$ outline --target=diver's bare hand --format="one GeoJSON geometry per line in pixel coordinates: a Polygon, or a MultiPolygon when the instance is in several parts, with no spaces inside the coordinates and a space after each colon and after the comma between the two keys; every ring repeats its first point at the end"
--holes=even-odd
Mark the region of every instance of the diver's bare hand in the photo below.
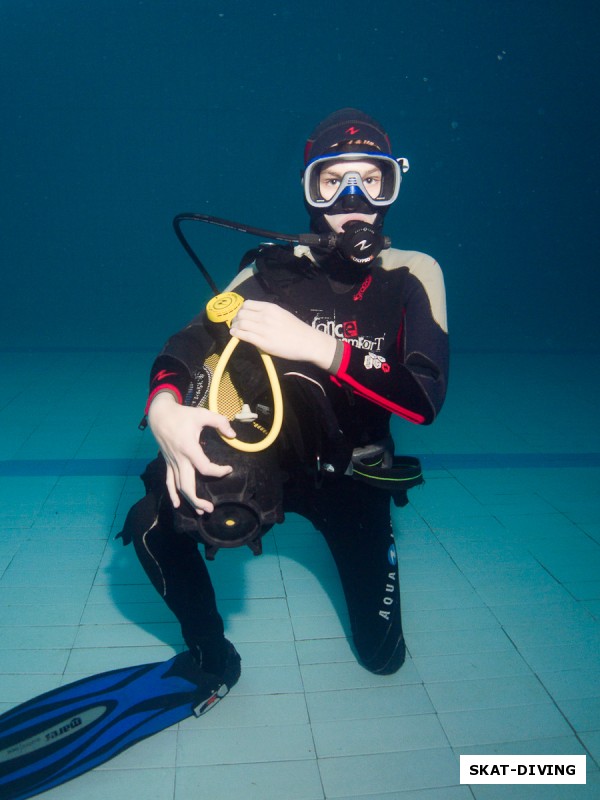
{"type": "Polygon", "coordinates": [[[246,300],[233,320],[230,330],[231,335],[255,346],[267,354],[290,360],[310,362],[324,369],[329,369],[333,361],[336,348],[336,340],[331,336],[310,326],[299,319],[290,312],[273,303],[261,301],[246,300]]]}
{"type": "Polygon", "coordinates": [[[196,495],[196,470],[205,476],[223,477],[232,471],[231,466],[215,464],[209,460],[199,443],[200,435],[204,427],[214,427],[222,434],[231,438],[235,436],[235,432],[225,417],[203,408],[181,406],[171,393],[165,391],[158,394],[153,399],[148,411],[148,423],[165,459],[167,467],[166,483],[169,494],[174,507],[180,507],[180,498],[178,492],[193,506],[198,514],[214,511],[213,503],[196,495]]]}

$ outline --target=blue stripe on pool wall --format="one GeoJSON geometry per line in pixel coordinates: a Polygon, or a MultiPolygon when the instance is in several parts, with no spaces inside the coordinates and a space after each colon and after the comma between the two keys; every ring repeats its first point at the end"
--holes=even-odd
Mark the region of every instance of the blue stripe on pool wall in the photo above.
{"type": "Polygon", "coordinates": [[[511,468],[528,469],[551,468],[591,468],[600,467],[600,453],[483,453],[461,454],[424,454],[419,456],[425,469],[502,469],[511,468]]]}
{"type": "MultiPolygon", "coordinates": [[[[418,455],[425,470],[494,469],[545,469],[600,468],[600,453],[586,453],[474,453],[467,454],[453,453],[424,454],[418,455]]],[[[76,459],[0,460],[0,477],[87,476],[133,476],[142,474],[149,459],[76,459]]]]}
{"type": "Polygon", "coordinates": [[[67,476],[72,477],[83,476],[120,476],[139,475],[144,469],[149,460],[129,459],[42,459],[38,460],[0,460],[0,477],[24,477],[67,476]]]}

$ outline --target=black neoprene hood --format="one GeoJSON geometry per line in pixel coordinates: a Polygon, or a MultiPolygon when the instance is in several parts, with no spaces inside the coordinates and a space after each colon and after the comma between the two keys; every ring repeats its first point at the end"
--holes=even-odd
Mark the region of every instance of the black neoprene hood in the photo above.
{"type": "Polygon", "coordinates": [[[320,156],[344,152],[380,152],[391,156],[391,146],[389,138],[381,124],[360,110],[351,108],[346,108],[337,111],[330,115],[317,126],[305,144],[304,161],[305,165],[311,160],[320,156]]]}

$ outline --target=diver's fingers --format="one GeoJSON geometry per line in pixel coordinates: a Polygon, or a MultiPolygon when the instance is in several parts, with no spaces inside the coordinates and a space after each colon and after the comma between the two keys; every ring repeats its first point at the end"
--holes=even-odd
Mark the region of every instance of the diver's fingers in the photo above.
{"type": "Polygon", "coordinates": [[[241,332],[242,334],[257,331],[263,330],[267,327],[271,327],[279,321],[284,314],[283,309],[271,303],[267,303],[259,301],[246,301],[236,315],[231,325],[232,335],[236,335],[233,331],[241,332]]]}
{"type": "Polygon", "coordinates": [[[200,515],[206,512],[211,513],[214,509],[213,504],[208,500],[198,497],[196,491],[196,470],[191,462],[186,462],[181,468],[179,486],[181,492],[196,511],[200,515]]]}
{"type": "Polygon", "coordinates": [[[309,360],[310,352],[310,341],[312,330],[309,326],[290,315],[292,321],[254,315],[250,317],[236,318],[230,329],[230,334],[242,341],[270,355],[292,360],[309,360]]]}
{"type": "Polygon", "coordinates": [[[261,332],[252,332],[246,329],[237,329],[234,331],[232,327],[231,331],[231,335],[236,337],[241,341],[253,346],[266,353],[273,355],[269,346],[270,340],[264,337],[261,332]]]}
{"type": "MultiPolygon", "coordinates": [[[[232,471],[231,465],[221,465],[214,463],[209,459],[200,445],[197,445],[189,457],[194,467],[201,475],[213,477],[223,477],[232,471]]],[[[214,428],[220,433],[227,438],[236,438],[236,433],[226,416],[203,409],[203,427],[209,426],[214,428]]]]}
{"type": "Polygon", "coordinates": [[[167,463],[166,476],[166,485],[173,507],[175,508],[179,507],[180,503],[180,499],[177,491],[174,471],[172,466],[167,463]]]}
{"type": "Polygon", "coordinates": [[[229,421],[224,415],[204,409],[199,409],[202,413],[202,426],[204,427],[208,426],[216,429],[222,434],[228,438],[234,438],[236,434],[229,421]]]}
{"type": "Polygon", "coordinates": [[[195,468],[201,475],[213,477],[224,477],[232,472],[232,467],[229,465],[221,465],[212,463],[200,447],[196,452],[193,463],[195,468]]]}
{"type": "Polygon", "coordinates": [[[232,467],[229,465],[218,465],[207,460],[202,465],[201,474],[210,477],[215,477],[220,478],[232,473],[232,467]]]}
{"type": "Polygon", "coordinates": [[[280,327],[274,326],[273,321],[266,316],[253,312],[247,312],[239,311],[230,328],[230,334],[242,341],[264,350],[269,349],[269,346],[281,339],[284,334],[280,327]]]}
{"type": "Polygon", "coordinates": [[[248,300],[250,299],[244,301],[238,313],[239,314],[245,312],[254,312],[261,315],[273,308],[282,308],[274,303],[266,301],[248,300]]]}

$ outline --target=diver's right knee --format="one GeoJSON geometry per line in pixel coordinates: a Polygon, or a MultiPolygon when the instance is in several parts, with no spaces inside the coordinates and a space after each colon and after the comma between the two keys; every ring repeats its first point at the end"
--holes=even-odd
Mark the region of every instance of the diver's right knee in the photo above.
{"type": "Polygon", "coordinates": [[[360,648],[355,640],[360,661],[363,667],[374,674],[383,675],[388,675],[393,674],[401,668],[405,660],[406,654],[405,638],[401,635],[393,644],[386,642],[374,652],[372,648],[360,648]]]}

